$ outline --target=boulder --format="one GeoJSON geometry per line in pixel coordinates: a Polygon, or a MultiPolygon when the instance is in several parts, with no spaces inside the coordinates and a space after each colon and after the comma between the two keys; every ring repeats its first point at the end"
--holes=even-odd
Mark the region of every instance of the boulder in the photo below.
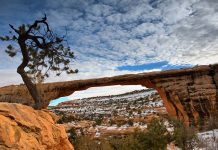
{"type": "Polygon", "coordinates": [[[56,124],[57,116],[47,110],[35,110],[31,107],[20,104],[10,103],[0,103],[0,150],[73,150],[73,147],[69,141],[64,127],[61,125],[56,124]]]}

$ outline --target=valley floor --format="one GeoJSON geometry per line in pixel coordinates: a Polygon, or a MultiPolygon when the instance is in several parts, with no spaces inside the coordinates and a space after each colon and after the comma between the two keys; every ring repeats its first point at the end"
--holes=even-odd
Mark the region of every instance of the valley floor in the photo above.
{"type": "MultiPolygon", "coordinates": [[[[162,119],[163,123],[167,130],[167,132],[171,133],[174,131],[174,127],[169,122],[166,110],[161,99],[156,91],[152,89],[145,89],[118,95],[104,96],[95,97],[72,100],[72,101],[63,102],[56,106],[49,108],[58,115],[63,117],[59,121],[59,123],[63,124],[68,132],[70,138],[75,140],[78,137],[80,137],[80,142],[85,143],[94,144],[100,141],[101,145],[106,145],[102,139],[107,139],[106,142],[110,141],[111,138],[117,138],[122,141],[122,139],[132,135],[138,130],[146,132],[149,124],[153,118],[157,118],[162,119]]],[[[202,132],[197,134],[198,140],[195,148],[192,149],[201,150],[218,150],[218,130],[214,130],[212,131],[202,132]]],[[[174,143],[167,144],[167,149],[170,150],[179,149],[174,143]]],[[[104,148],[100,150],[105,150],[104,148]]],[[[82,148],[85,150],[85,147],[82,148]]]]}

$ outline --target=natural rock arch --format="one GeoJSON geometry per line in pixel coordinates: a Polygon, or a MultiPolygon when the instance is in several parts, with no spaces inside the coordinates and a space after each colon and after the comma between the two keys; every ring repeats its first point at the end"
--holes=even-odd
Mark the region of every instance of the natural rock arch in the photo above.
{"type": "MultiPolygon", "coordinates": [[[[38,85],[43,97],[44,102],[43,104],[46,108],[51,100],[64,96],[67,96],[71,94],[75,91],[84,90],[90,87],[102,86],[117,85],[135,85],[139,84],[148,88],[153,88],[157,90],[161,97],[169,115],[174,117],[178,117],[188,124],[189,123],[196,123],[200,117],[204,122],[210,116],[217,111],[218,107],[218,65],[212,65],[206,66],[207,65],[186,69],[174,70],[166,71],[124,75],[112,77],[108,77],[95,79],[81,80],[69,81],[63,82],[49,83],[38,85]]],[[[34,102],[28,93],[27,88],[23,85],[14,85],[0,88],[0,101],[15,102],[22,103],[28,105],[33,105],[34,102]]]]}

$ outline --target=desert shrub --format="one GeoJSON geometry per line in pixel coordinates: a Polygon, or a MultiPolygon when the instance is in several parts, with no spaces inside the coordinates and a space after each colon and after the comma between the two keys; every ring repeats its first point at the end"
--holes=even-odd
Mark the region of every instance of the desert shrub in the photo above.
{"type": "Polygon", "coordinates": [[[132,134],[124,137],[109,137],[106,139],[103,138],[99,139],[94,139],[88,136],[83,135],[77,136],[75,130],[70,130],[69,137],[70,142],[74,145],[75,150],[161,150],[166,149],[166,146],[169,141],[169,135],[163,123],[163,122],[160,121],[154,118],[148,126],[148,130],[147,131],[137,130],[132,134]]]}
{"type": "Polygon", "coordinates": [[[68,135],[68,140],[74,145],[75,145],[77,141],[79,136],[77,135],[76,130],[77,129],[72,128],[71,129],[67,131],[68,135]]]}
{"type": "Polygon", "coordinates": [[[148,150],[146,149],[153,150],[159,150],[166,149],[166,147],[169,142],[169,135],[166,128],[163,123],[164,122],[157,120],[159,119],[153,119],[148,126],[147,131],[144,131],[136,130],[134,134],[128,136],[123,138],[113,138],[110,140],[111,148],[112,146],[114,150],[148,150]]]}
{"type": "Polygon", "coordinates": [[[129,126],[133,126],[134,122],[133,124],[133,120],[129,119],[127,122],[129,126]]]}
{"type": "Polygon", "coordinates": [[[157,119],[153,119],[148,125],[147,132],[145,133],[141,132],[137,133],[136,134],[135,136],[138,141],[143,148],[143,149],[158,150],[166,149],[166,147],[169,142],[170,136],[163,122],[157,119]]]}
{"type": "Polygon", "coordinates": [[[115,121],[112,119],[109,120],[109,125],[111,126],[115,124],[115,121]]]}
{"type": "Polygon", "coordinates": [[[60,119],[57,121],[57,123],[62,124],[70,122],[75,121],[75,116],[71,115],[67,115],[63,114],[65,115],[61,115],[60,119]]]}
{"type": "Polygon", "coordinates": [[[214,116],[210,116],[208,123],[207,130],[211,130],[216,129],[218,128],[218,115],[216,114],[212,115],[214,116]]]}
{"type": "Polygon", "coordinates": [[[112,113],[113,116],[118,116],[118,111],[117,110],[113,110],[112,113]]]}
{"type": "Polygon", "coordinates": [[[138,114],[141,114],[142,112],[140,108],[138,111],[138,114]]]}
{"type": "Polygon", "coordinates": [[[129,136],[121,138],[114,138],[114,137],[109,139],[110,146],[111,146],[113,150],[142,150],[142,148],[138,142],[137,139],[134,138],[134,135],[129,135],[129,136]]]}
{"type": "Polygon", "coordinates": [[[171,123],[174,127],[173,136],[172,134],[172,139],[175,143],[176,147],[177,146],[183,150],[190,150],[194,149],[197,145],[198,141],[197,135],[194,127],[189,127],[184,125],[184,123],[178,120],[173,119],[172,121],[171,119],[171,123]]]}
{"type": "Polygon", "coordinates": [[[199,117],[197,121],[198,126],[200,131],[202,131],[205,127],[205,123],[203,118],[201,117],[199,117]]]}
{"type": "Polygon", "coordinates": [[[103,138],[103,137],[96,139],[94,139],[88,136],[84,135],[77,136],[75,132],[75,131],[72,130],[70,135],[69,133],[69,139],[73,144],[75,148],[75,150],[162,150],[166,149],[168,143],[174,141],[175,144],[179,147],[185,150],[195,149],[193,148],[196,147],[196,142],[197,142],[194,128],[192,128],[184,126],[182,122],[175,120],[170,122],[174,127],[174,131],[170,134],[167,130],[162,120],[154,119],[152,119],[150,123],[148,125],[147,129],[143,131],[141,130],[135,130],[135,132],[129,135],[118,137],[117,136],[113,137],[103,138]]]}
{"type": "Polygon", "coordinates": [[[113,149],[107,140],[103,139],[94,139],[88,136],[80,136],[80,138],[79,136],[74,144],[74,146],[75,150],[113,150],[113,149]]]}
{"type": "Polygon", "coordinates": [[[128,122],[126,120],[118,118],[117,117],[115,121],[117,126],[120,127],[123,125],[124,125],[128,122]]]}
{"type": "Polygon", "coordinates": [[[101,124],[103,120],[103,118],[101,117],[99,117],[94,120],[95,121],[95,125],[101,125],[101,124]]]}

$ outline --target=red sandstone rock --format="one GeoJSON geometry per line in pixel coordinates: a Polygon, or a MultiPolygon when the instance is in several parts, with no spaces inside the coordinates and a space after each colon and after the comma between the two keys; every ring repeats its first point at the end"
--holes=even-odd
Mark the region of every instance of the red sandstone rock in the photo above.
{"type": "MultiPolygon", "coordinates": [[[[71,94],[75,91],[82,90],[86,89],[90,87],[113,85],[135,85],[139,84],[149,88],[153,88],[157,90],[163,100],[165,106],[169,115],[174,117],[178,117],[183,120],[187,123],[196,123],[200,118],[203,120],[207,120],[208,117],[218,110],[218,65],[212,65],[206,66],[206,65],[187,69],[173,70],[168,71],[156,72],[123,75],[119,76],[85,80],[80,80],[63,82],[51,83],[43,84],[38,86],[42,94],[44,104],[44,107],[48,107],[49,101],[63,96],[67,96],[71,94]]],[[[12,102],[16,102],[32,106],[34,102],[28,93],[27,88],[23,85],[18,86],[12,85],[14,86],[9,86],[0,88],[0,101],[12,102]]]]}
{"type": "Polygon", "coordinates": [[[33,108],[19,104],[0,103],[0,149],[3,150],[74,150],[68,139],[67,135],[63,126],[55,124],[56,116],[50,112],[43,110],[34,110],[33,108]]]}

